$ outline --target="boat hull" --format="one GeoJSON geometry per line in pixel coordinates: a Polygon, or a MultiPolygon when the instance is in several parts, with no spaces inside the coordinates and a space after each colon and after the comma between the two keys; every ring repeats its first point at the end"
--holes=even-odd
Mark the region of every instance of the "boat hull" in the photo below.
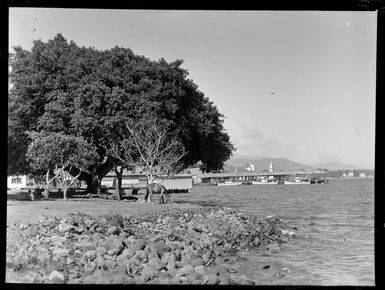
{"type": "Polygon", "coordinates": [[[284,181],[284,184],[291,184],[289,185],[296,184],[298,185],[303,184],[310,184],[310,182],[296,182],[288,181],[284,181]]]}
{"type": "Polygon", "coordinates": [[[242,183],[240,182],[234,182],[228,183],[224,182],[226,183],[218,183],[217,186],[229,186],[242,185],[242,183]]]}
{"type": "Polygon", "coordinates": [[[278,181],[267,182],[253,181],[252,180],[252,184],[255,185],[269,185],[267,184],[271,185],[275,185],[278,184],[278,181]]]}

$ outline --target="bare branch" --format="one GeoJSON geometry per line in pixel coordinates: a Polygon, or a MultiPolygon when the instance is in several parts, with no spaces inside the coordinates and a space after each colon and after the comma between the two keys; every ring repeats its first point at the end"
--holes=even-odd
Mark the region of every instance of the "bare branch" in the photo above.
{"type": "MultiPolygon", "coordinates": [[[[54,173],[55,174],[53,178],[49,179],[49,177],[48,178],[46,181],[47,181],[47,186],[49,186],[49,185],[53,180],[57,178],[60,173],[60,172],[56,174],[54,173]]],[[[48,176],[49,176],[49,171],[51,170],[47,170],[48,176]]]]}
{"type": "Polygon", "coordinates": [[[167,173],[168,175],[172,172],[177,172],[182,171],[183,167],[180,161],[185,155],[185,151],[183,145],[176,137],[172,137],[166,128],[153,120],[142,124],[136,129],[132,128],[128,123],[126,126],[131,138],[131,142],[124,142],[120,143],[120,150],[125,151],[120,158],[124,159],[125,163],[133,165],[142,169],[147,177],[151,178],[167,173]],[[127,149],[128,144],[134,147],[137,153],[136,157],[126,153],[131,151],[127,149]]]}
{"type": "Polygon", "coordinates": [[[81,175],[81,171],[79,174],[74,177],[72,177],[69,185],[67,186],[70,187],[71,187],[75,180],[79,179],[77,178],[81,175]]]}

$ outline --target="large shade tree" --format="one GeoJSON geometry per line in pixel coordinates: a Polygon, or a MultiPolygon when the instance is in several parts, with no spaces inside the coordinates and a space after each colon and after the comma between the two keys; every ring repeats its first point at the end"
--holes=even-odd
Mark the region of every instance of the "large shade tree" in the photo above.
{"type": "Polygon", "coordinates": [[[29,141],[26,131],[46,131],[82,137],[96,148],[98,156],[85,172],[73,166],[70,170],[73,177],[79,174],[79,179],[86,181],[90,192],[97,190],[100,180],[115,167],[120,164],[118,160],[108,155],[104,144],[108,144],[126,132],[126,124],[136,125],[138,120],[155,117],[161,119],[170,131],[174,132],[183,145],[186,152],[181,161],[185,168],[200,161],[202,170],[206,172],[219,170],[230,156],[234,148],[223,126],[223,116],[216,107],[198,88],[188,76],[187,70],[182,68],[183,60],[167,62],[163,59],[153,61],[145,57],[136,55],[128,48],[116,47],[103,51],[92,48],[79,47],[73,41],[69,42],[59,33],[54,39],[44,42],[40,40],[34,41],[32,49],[28,51],[20,47],[15,47],[10,55],[10,80],[11,86],[8,105],[8,174],[21,173],[28,173],[32,170],[25,158],[29,141]]]}

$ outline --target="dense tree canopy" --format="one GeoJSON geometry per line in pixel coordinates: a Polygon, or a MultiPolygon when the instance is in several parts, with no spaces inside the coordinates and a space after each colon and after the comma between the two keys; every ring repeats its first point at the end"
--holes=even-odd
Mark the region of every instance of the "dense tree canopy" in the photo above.
{"type": "Polygon", "coordinates": [[[34,41],[31,52],[16,46],[10,56],[10,81],[12,85],[9,96],[8,111],[8,173],[29,173],[31,169],[25,159],[29,141],[26,131],[46,131],[81,137],[97,148],[98,157],[88,171],[79,177],[89,182],[96,173],[101,178],[112,169],[113,164],[106,154],[106,148],[101,144],[107,144],[125,132],[127,123],[133,126],[143,119],[155,117],[163,120],[168,129],[173,132],[183,143],[186,153],[182,160],[185,167],[201,161],[203,171],[211,171],[221,169],[224,163],[230,156],[234,148],[223,126],[223,117],[213,103],[199,91],[197,85],[187,78],[189,72],[181,67],[183,62],[179,60],[169,63],[162,59],[155,61],[134,54],[130,49],[118,47],[102,51],[91,48],[79,47],[73,41],[69,42],[60,34],[48,42],[34,41]]]}
{"type": "Polygon", "coordinates": [[[59,167],[63,168],[67,166],[76,166],[77,168],[85,170],[93,164],[93,160],[98,157],[94,147],[81,137],[43,131],[41,132],[29,132],[28,135],[32,140],[28,147],[27,154],[27,161],[29,161],[32,168],[36,169],[53,170],[59,167]]]}
{"type": "Polygon", "coordinates": [[[85,171],[92,165],[97,156],[95,148],[81,137],[66,135],[60,133],[41,131],[43,132],[33,132],[27,133],[32,140],[28,147],[27,154],[27,159],[30,163],[31,167],[38,170],[47,170],[47,191],[49,188],[49,178],[50,172],[53,172],[55,178],[58,182],[63,190],[64,198],[67,199],[67,189],[73,185],[75,180],[79,177],[82,170],[85,171]],[[79,173],[75,177],[70,175],[66,168],[74,167],[80,169],[79,173]]]}

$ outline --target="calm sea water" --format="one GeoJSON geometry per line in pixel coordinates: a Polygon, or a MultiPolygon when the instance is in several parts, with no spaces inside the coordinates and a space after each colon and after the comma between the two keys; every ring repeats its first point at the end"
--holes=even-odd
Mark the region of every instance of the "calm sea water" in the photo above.
{"type": "Polygon", "coordinates": [[[256,185],[234,186],[196,186],[189,194],[173,194],[173,200],[181,202],[186,201],[205,205],[214,205],[230,207],[260,216],[274,215],[291,225],[299,227],[295,235],[288,243],[284,244],[282,250],[278,247],[271,249],[266,253],[255,251],[250,254],[246,265],[240,270],[250,277],[257,278],[261,284],[342,285],[374,285],[374,179],[356,178],[352,179],[332,179],[329,184],[293,185],[256,185]],[[260,266],[270,264],[270,270],[260,270],[260,266]],[[286,274],[281,278],[274,277],[279,272],[286,274]]]}

